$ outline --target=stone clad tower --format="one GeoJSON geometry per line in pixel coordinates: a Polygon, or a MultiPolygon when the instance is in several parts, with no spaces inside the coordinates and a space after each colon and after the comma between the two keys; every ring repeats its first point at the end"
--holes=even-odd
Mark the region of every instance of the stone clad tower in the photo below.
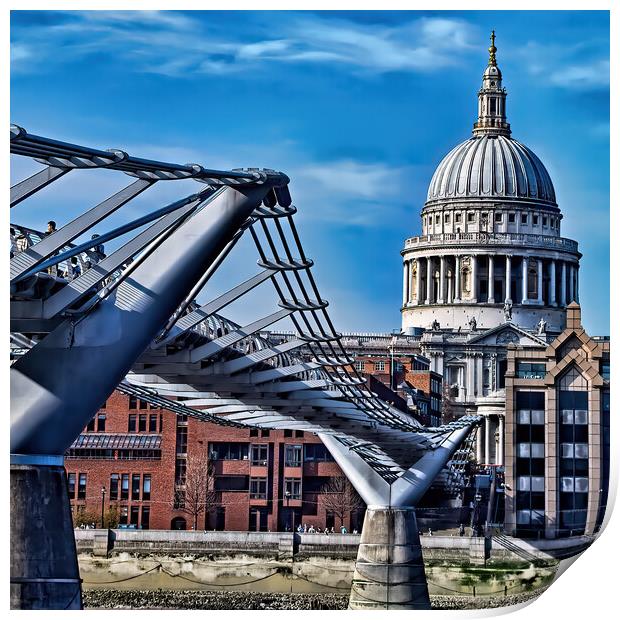
{"type": "Polygon", "coordinates": [[[403,250],[404,272],[402,318],[403,332],[413,327],[467,329],[472,320],[478,328],[493,328],[509,320],[526,329],[534,329],[543,318],[548,330],[559,332],[565,327],[566,307],[571,301],[578,301],[578,275],[580,254],[576,242],[561,236],[562,215],[557,205],[553,184],[545,167],[535,153],[512,137],[506,114],[507,91],[502,84],[502,73],[496,62],[495,34],[492,33],[489,59],[478,95],[478,118],[474,125],[473,136],[455,147],[442,160],[431,179],[426,202],[422,210],[422,235],[407,239],[403,250]]]}

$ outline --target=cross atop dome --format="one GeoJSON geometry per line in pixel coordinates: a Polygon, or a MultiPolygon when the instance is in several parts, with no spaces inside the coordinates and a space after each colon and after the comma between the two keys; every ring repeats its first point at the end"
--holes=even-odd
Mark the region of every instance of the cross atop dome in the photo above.
{"type": "Polygon", "coordinates": [[[493,29],[490,37],[491,41],[491,45],[489,48],[489,66],[496,66],[496,56],[495,56],[497,49],[495,46],[495,32],[493,29]]]}

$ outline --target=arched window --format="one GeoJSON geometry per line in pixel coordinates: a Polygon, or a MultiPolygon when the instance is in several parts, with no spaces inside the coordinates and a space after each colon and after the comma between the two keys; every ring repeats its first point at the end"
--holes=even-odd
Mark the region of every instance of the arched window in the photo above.
{"type": "Polygon", "coordinates": [[[187,526],[186,519],[182,517],[176,517],[172,519],[171,524],[171,529],[174,530],[186,530],[187,526]]]}

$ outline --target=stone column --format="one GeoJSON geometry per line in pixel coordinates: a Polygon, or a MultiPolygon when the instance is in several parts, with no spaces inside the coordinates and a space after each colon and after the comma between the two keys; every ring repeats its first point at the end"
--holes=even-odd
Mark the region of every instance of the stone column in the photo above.
{"type": "Polygon", "coordinates": [[[491,464],[491,424],[490,415],[487,414],[484,419],[485,421],[485,443],[484,464],[491,464]]]}
{"type": "Polygon", "coordinates": [[[416,259],[417,268],[416,285],[416,304],[423,304],[422,293],[422,263],[421,259],[416,259]]]}
{"type": "Polygon", "coordinates": [[[460,257],[458,254],[455,258],[455,301],[460,301],[461,297],[461,289],[460,266],[460,257]]]}
{"type": "Polygon", "coordinates": [[[478,277],[477,260],[477,256],[472,254],[471,256],[472,272],[472,300],[475,304],[477,302],[478,292],[478,277]]]}
{"type": "Polygon", "coordinates": [[[574,268],[572,263],[569,263],[568,270],[568,303],[571,303],[574,299],[573,275],[573,270],[574,268]]]}
{"type": "Polygon", "coordinates": [[[11,549],[10,568],[11,583],[10,590],[10,609],[49,609],[67,610],[82,609],[82,591],[69,498],[67,492],[67,480],[64,466],[25,465],[10,465],[10,545],[11,549]]]}
{"type": "Polygon", "coordinates": [[[566,262],[562,260],[561,281],[561,288],[560,286],[561,294],[561,306],[567,306],[566,285],[566,262]]]}
{"type": "Polygon", "coordinates": [[[482,396],[483,392],[483,357],[481,353],[476,359],[476,388],[477,396],[482,396]]]}
{"type": "Polygon", "coordinates": [[[523,256],[522,259],[522,304],[527,303],[528,298],[527,275],[527,256],[523,256]]]}
{"type": "Polygon", "coordinates": [[[452,271],[448,270],[447,277],[447,303],[449,304],[453,303],[453,285],[454,271],[452,271]]]}
{"type": "Polygon", "coordinates": [[[537,300],[539,304],[543,305],[543,263],[541,258],[537,258],[537,300]]]}
{"type": "Polygon", "coordinates": [[[556,283],[556,259],[552,259],[550,266],[550,306],[557,306],[556,283]]]}
{"type": "Polygon", "coordinates": [[[504,447],[505,443],[504,432],[505,434],[504,425],[504,417],[501,413],[499,416],[499,448],[498,457],[496,461],[498,465],[504,465],[504,447]]]}
{"type": "Polygon", "coordinates": [[[410,271],[410,263],[407,259],[403,265],[403,306],[406,306],[409,301],[409,293],[410,271]]]}
{"type": "Polygon", "coordinates": [[[579,303],[579,264],[577,263],[575,267],[575,285],[574,298],[577,303],[579,303]]]}
{"type": "Polygon", "coordinates": [[[478,464],[482,464],[484,455],[483,454],[483,437],[484,431],[482,425],[480,425],[477,430],[476,439],[476,460],[478,464]]]}
{"type": "Polygon", "coordinates": [[[489,255],[488,260],[488,303],[494,303],[494,259],[493,255],[489,255]]]}
{"type": "Polygon", "coordinates": [[[426,263],[427,261],[426,270],[426,304],[430,304],[432,296],[432,261],[431,257],[426,257],[426,263]]]}
{"type": "Polygon", "coordinates": [[[363,610],[402,609],[430,609],[430,601],[414,507],[399,508],[376,506],[368,506],[365,516],[351,588],[349,609],[363,610]]]}
{"type": "Polygon", "coordinates": [[[506,254],[506,266],[505,281],[506,279],[505,286],[505,300],[510,299],[511,293],[511,256],[506,254]]]}
{"type": "Polygon", "coordinates": [[[446,294],[445,289],[446,261],[445,256],[440,256],[440,274],[438,292],[439,298],[437,303],[446,303],[446,294]]]}

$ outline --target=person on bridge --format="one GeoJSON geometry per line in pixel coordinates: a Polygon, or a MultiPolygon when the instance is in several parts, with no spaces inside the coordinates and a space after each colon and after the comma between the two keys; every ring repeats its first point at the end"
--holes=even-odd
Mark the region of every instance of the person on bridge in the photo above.
{"type": "Polygon", "coordinates": [[[347,529],[343,524],[341,527],[341,534],[347,534],[348,532],[347,533],[347,529]]]}

